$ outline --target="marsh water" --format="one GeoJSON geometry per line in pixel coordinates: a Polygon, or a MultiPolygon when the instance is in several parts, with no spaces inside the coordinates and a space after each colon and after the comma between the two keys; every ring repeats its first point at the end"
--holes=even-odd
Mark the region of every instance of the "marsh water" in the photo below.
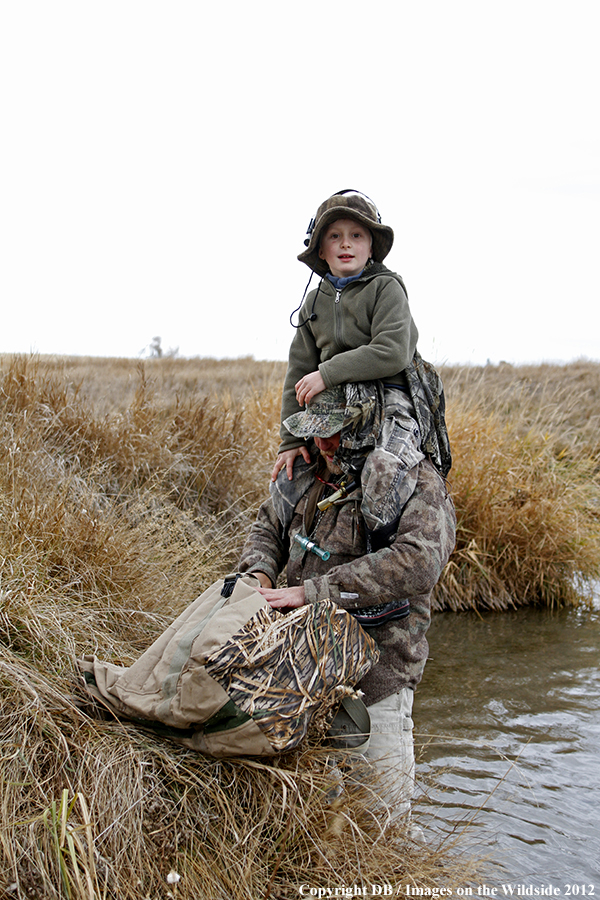
{"type": "Polygon", "coordinates": [[[526,609],[480,615],[446,613],[435,615],[429,634],[430,654],[423,681],[416,695],[414,713],[417,745],[424,743],[418,768],[421,796],[417,808],[430,835],[458,834],[470,822],[460,841],[478,856],[487,856],[499,883],[560,887],[565,897],[564,885],[578,885],[571,895],[590,895],[589,885],[595,885],[595,897],[600,898],[600,611],[585,610],[526,609]]]}

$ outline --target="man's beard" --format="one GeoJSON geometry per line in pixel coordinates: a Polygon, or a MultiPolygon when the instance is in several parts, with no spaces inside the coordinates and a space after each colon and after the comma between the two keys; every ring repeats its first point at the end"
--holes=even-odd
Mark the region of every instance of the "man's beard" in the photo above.
{"type": "Polygon", "coordinates": [[[329,473],[333,475],[338,476],[343,474],[343,469],[339,465],[335,464],[329,460],[323,451],[319,451],[322,457],[327,469],[329,473]]]}

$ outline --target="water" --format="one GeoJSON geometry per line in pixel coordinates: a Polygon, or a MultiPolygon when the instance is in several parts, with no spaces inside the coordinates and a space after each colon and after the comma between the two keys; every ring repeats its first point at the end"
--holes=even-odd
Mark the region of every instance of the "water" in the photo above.
{"type": "Polygon", "coordinates": [[[595,897],[600,899],[600,614],[596,611],[559,611],[526,609],[485,615],[447,613],[435,615],[430,631],[430,658],[415,700],[416,743],[425,742],[417,774],[426,795],[419,803],[428,831],[440,834],[458,829],[474,818],[465,835],[475,854],[490,856],[498,884],[557,885],[565,896],[564,885],[583,885],[580,896],[595,884],[595,897]]]}

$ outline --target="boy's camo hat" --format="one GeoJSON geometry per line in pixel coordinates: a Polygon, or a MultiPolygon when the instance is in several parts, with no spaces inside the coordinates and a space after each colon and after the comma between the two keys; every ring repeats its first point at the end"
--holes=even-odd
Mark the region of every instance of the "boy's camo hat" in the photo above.
{"type": "Polygon", "coordinates": [[[294,414],[285,419],[283,423],[290,433],[297,437],[313,437],[328,438],[339,432],[356,418],[360,416],[359,410],[356,417],[348,416],[346,397],[346,389],[342,386],[337,386],[323,391],[311,400],[303,411],[294,414]]]}
{"type": "Polygon", "coordinates": [[[319,257],[320,242],[323,230],[332,222],[343,217],[355,219],[368,228],[372,235],[372,258],[378,262],[382,262],[389,252],[393,244],[394,236],[392,228],[381,223],[381,217],[374,203],[365,195],[353,190],[343,190],[332,195],[320,205],[315,216],[310,222],[305,243],[308,248],[297,257],[320,276],[326,275],[329,270],[327,263],[319,257]]]}

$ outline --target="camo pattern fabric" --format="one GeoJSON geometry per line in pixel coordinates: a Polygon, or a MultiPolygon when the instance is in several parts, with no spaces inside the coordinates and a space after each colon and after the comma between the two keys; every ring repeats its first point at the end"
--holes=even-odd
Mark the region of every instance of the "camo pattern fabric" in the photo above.
{"type": "MultiPolygon", "coordinates": [[[[380,381],[349,383],[324,392],[303,411],[287,418],[285,424],[292,434],[309,434],[312,421],[328,426],[333,420],[345,423],[341,427],[340,445],[333,460],[351,477],[357,477],[361,471],[368,453],[375,448],[382,432],[386,413],[384,388],[380,381]],[[337,405],[329,398],[337,399],[337,405]],[[328,404],[321,401],[325,396],[328,404]]],[[[270,483],[270,494],[283,527],[289,527],[296,504],[314,482],[316,463],[307,464],[301,456],[294,461],[293,480],[289,481],[285,468],[280,471],[276,480],[270,483]]],[[[412,464],[419,461],[420,455],[412,464]]]]}
{"type": "MultiPolygon", "coordinates": [[[[397,517],[413,491],[417,476],[413,469],[424,457],[421,447],[421,435],[412,400],[407,391],[385,385],[380,380],[361,383],[349,383],[324,392],[303,411],[286,419],[285,425],[292,434],[304,436],[321,431],[325,436],[335,432],[330,429],[346,421],[340,429],[340,443],[333,461],[352,479],[361,477],[363,496],[361,510],[369,529],[373,531],[388,527],[397,517]]],[[[314,468],[300,458],[295,461],[293,481],[288,480],[286,471],[282,470],[275,482],[271,482],[270,491],[280,520],[285,527],[289,525],[294,507],[314,480],[314,468]]]]}
{"type": "Polygon", "coordinates": [[[293,517],[296,505],[300,499],[311,487],[314,483],[317,465],[316,460],[308,464],[301,455],[294,460],[293,475],[291,482],[287,476],[287,472],[285,467],[279,472],[275,482],[271,481],[269,486],[271,498],[280,521],[285,528],[289,527],[293,517]]]}
{"type": "Polygon", "coordinates": [[[382,429],[385,415],[385,395],[382,381],[366,381],[335,386],[320,393],[309,403],[305,409],[286,418],[283,424],[292,435],[305,438],[317,436],[325,438],[340,433],[340,443],[335,460],[347,473],[358,473],[362,467],[366,454],[376,446],[382,429]]]}
{"type": "Polygon", "coordinates": [[[334,459],[347,474],[359,474],[364,464],[366,456],[376,446],[380,436],[385,416],[385,396],[382,382],[378,381],[348,383],[342,386],[345,394],[345,402],[344,419],[349,423],[341,430],[339,446],[334,459]]]}
{"type": "Polygon", "coordinates": [[[380,650],[380,661],[363,678],[360,684],[367,706],[405,687],[415,688],[422,676],[428,652],[426,633],[430,623],[432,592],[454,547],[456,522],[454,507],[444,480],[428,459],[418,465],[417,483],[401,514],[395,531],[373,552],[361,510],[362,495],[360,487],[310,521],[306,511],[314,507],[312,492],[324,489],[318,481],[298,502],[289,528],[283,530],[271,500],[263,504],[241,555],[239,572],[265,572],[274,584],[285,569],[288,586],[304,585],[306,603],[318,604],[327,599],[348,610],[383,604],[395,599],[406,598],[410,600],[410,613],[406,618],[391,621],[370,630],[380,650]],[[328,560],[306,551],[294,541],[294,534],[309,535],[317,545],[331,554],[328,560]]]}
{"type": "Polygon", "coordinates": [[[361,512],[368,528],[374,532],[388,527],[395,521],[414,490],[417,481],[418,465],[424,457],[421,447],[421,437],[412,401],[408,393],[401,389],[385,386],[386,415],[376,448],[367,456],[361,475],[363,497],[361,505],[361,512]]]}
{"type": "Polygon", "coordinates": [[[452,467],[452,459],[449,438],[445,418],[445,399],[442,381],[434,366],[424,360],[416,350],[412,362],[404,371],[415,410],[417,420],[421,433],[423,451],[445,478],[452,467]]]}
{"type": "Polygon", "coordinates": [[[323,723],[344,694],[366,674],[379,657],[376,643],[349,614],[328,600],[316,605],[304,606],[284,614],[268,607],[260,609],[244,627],[206,661],[207,672],[220,684],[239,709],[251,716],[275,750],[286,751],[296,747],[314,724],[315,716],[323,723]]]}

